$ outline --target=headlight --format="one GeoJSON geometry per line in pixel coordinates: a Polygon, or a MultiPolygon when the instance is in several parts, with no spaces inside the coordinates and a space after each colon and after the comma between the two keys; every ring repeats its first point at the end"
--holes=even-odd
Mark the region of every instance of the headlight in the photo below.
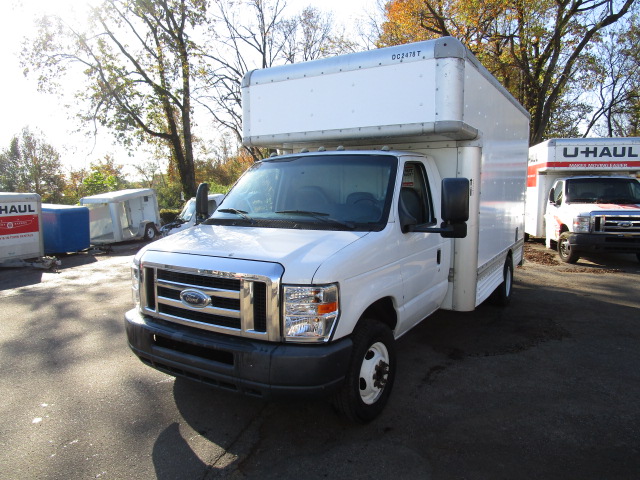
{"type": "Polygon", "coordinates": [[[141,275],[141,271],[139,265],[135,263],[132,263],[131,268],[132,295],[132,297],[135,307],[138,308],[140,307],[140,295],[141,275]]]}
{"type": "Polygon", "coordinates": [[[590,233],[590,217],[586,216],[578,216],[573,219],[573,233],[590,233]]]}
{"type": "Polygon", "coordinates": [[[330,285],[326,286],[284,286],[284,336],[286,341],[301,342],[327,342],[337,321],[339,312],[338,289],[337,285],[330,285]]]}

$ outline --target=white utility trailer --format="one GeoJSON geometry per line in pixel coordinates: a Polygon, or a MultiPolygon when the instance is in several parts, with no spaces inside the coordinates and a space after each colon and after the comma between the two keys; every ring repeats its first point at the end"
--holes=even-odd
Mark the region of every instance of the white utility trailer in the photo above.
{"type": "Polygon", "coordinates": [[[80,204],[89,208],[90,234],[90,242],[95,245],[102,245],[143,238],[149,240],[155,238],[160,228],[160,217],[155,189],[147,189],[128,189],[84,197],[80,200],[80,204]]]}

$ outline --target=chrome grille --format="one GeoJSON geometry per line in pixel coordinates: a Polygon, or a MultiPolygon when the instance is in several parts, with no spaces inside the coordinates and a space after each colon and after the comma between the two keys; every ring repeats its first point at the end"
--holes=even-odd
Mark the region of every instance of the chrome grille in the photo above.
{"type": "Polygon", "coordinates": [[[599,215],[594,218],[595,230],[597,232],[623,234],[640,234],[640,215],[599,215]]]}
{"type": "Polygon", "coordinates": [[[274,341],[280,339],[279,310],[279,287],[282,270],[281,265],[258,262],[240,261],[205,257],[207,262],[202,261],[203,257],[196,257],[184,254],[176,254],[171,258],[176,264],[181,257],[185,262],[184,266],[170,265],[156,260],[166,260],[164,252],[148,252],[142,263],[142,301],[144,312],[148,315],[179,324],[215,332],[274,341]],[[206,306],[194,306],[182,300],[180,293],[187,289],[196,290],[204,297],[208,298],[206,306]],[[196,260],[199,266],[203,263],[215,262],[217,267],[224,266],[245,267],[233,272],[216,269],[197,268],[193,266],[196,260]],[[252,266],[256,273],[246,273],[252,266]]]}

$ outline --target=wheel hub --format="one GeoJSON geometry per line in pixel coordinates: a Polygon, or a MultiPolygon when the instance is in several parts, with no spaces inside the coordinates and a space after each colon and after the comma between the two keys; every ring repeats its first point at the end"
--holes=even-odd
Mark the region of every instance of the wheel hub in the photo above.
{"type": "Polygon", "coordinates": [[[388,362],[390,361],[388,351],[384,344],[379,341],[372,345],[364,356],[360,371],[359,382],[360,394],[362,401],[366,404],[370,405],[374,403],[378,400],[387,384],[390,367],[388,362]]]}

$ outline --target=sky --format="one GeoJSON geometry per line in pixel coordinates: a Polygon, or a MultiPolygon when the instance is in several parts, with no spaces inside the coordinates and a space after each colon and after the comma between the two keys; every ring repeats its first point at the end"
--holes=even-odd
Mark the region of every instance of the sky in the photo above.
{"type": "MultiPolygon", "coordinates": [[[[105,131],[100,131],[96,138],[88,138],[83,134],[77,132],[79,126],[75,120],[70,118],[73,114],[56,95],[38,93],[35,80],[24,76],[18,57],[24,36],[35,33],[34,19],[43,14],[82,15],[88,2],[81,0],[3,0],[3,13],[0,17],[0,64],[2,68],[0,78],[0,99],[2,107],[0,118],[0,151],[8,148],[12,137],[16,136],[27,126],[41,136],[61,154],[61,160],[66,170],[88,168],[92,162],[102,159],[107,154],[113,155],[117,163],[125,165],[125,170],[129,175],[133,174],[132,164],[137,161],[113,141],[111,136],[105,131]]],[[[309,0],[286,0],[288,15],[294,15],[309,5],[333,14],[334,20],[347,28],[352,27],[357,19],[366,20],[366,14],[375,8],[376,0],[324,0],[320,2],[309,0]]],[[[100,0],[89,0],[95,4],[100,0]]]]}

